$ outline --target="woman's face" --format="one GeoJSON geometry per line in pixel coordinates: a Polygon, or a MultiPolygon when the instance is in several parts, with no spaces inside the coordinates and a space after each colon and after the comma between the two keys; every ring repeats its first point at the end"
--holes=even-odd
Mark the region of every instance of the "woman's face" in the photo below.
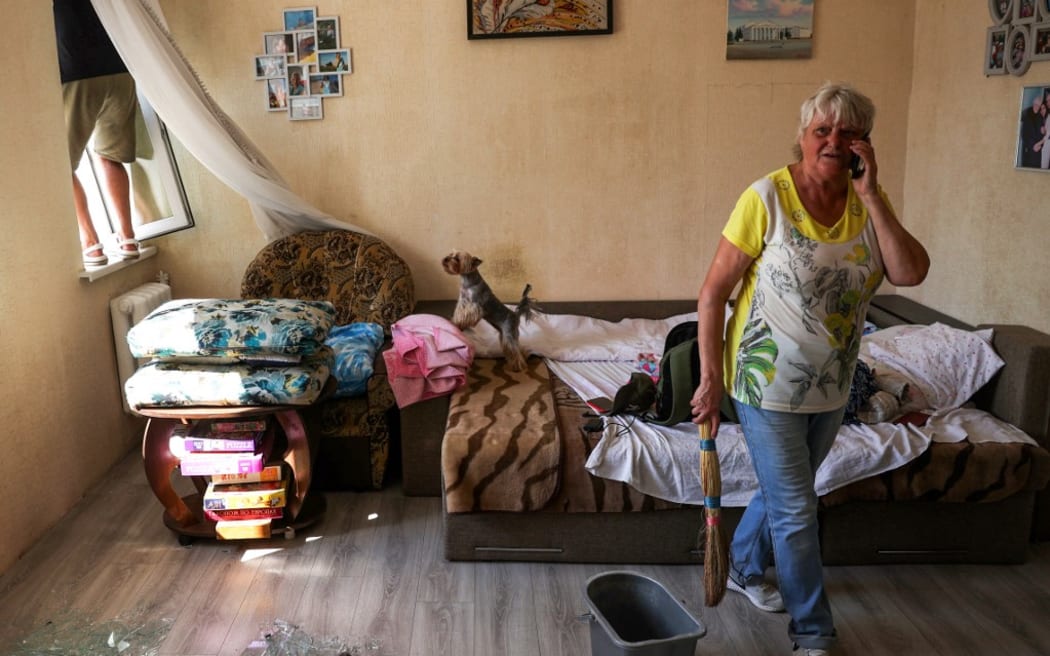
{"type": "Polygon", "coordinates": [[[817,115],[805,129],[799,143],[802,153],[802,161],[807,168],[816,172],[822,172],[830,177],[839,176],[847,170],[853,153],[849,148],[853,141],[861,139],[863,135],[860,130],[833,119],[817,115]]]}

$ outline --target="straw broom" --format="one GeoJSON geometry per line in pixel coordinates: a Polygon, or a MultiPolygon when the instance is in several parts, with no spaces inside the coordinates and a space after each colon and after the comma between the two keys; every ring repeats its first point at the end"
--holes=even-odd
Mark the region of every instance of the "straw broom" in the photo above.
{"type": "Polygon", "coordinates": [[[709,420],[699,424],[700,449],[700,468],[701,482],[704,495],[705,519],[704,579],[705,597],[705,606],[712,607],[718,605],[725,594],[728,575],[728,558],[726,541],[721,525],[721,508],[720,504],[721,486],[720,467],[715,442],[711,435],[711,426],[709,420]]]}

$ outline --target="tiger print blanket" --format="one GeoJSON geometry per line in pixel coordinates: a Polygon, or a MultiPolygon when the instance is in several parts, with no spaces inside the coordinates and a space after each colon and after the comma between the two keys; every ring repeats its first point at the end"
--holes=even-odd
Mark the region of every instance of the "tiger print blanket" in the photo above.
{"type": "Polygon", "coordinates": [[[583,466],[602,434],[583,431],[588,407],[568,385],[550,373],[542,358],[529,358],[527,371],[517,373],[506,370],[502,359],[476,359],[468,375],[468,383],[452,394],[445,436],[442,443],[442,467],[445,484],[445,504],[448,513],[479,511],[626,512],[682,507],[676,504],[647,496],[621,482],[591,476],[583,466]]]}
{"type": "Polygon", "coordinates": [[[541,358],[529,358],[527,370],[520,372],[509,371],[504,359],[477,359],[470,370],[466,384],[452,394],[441,456],[445,488],[446,511],[452,513],[482,510],[525,511],[536,510],[547,503],[557,488],[561,463],[561,447],[556,428],[548,371],[541,358]]]}
{"type": "Polygon", "coordinates": [[[924,453],[906,465],[877,476],[869,477],[833,491],[820,498],[822,506],[832,506],[851,501],[903,501],[990,502],[999,501],[1021,491],[1037,491],[1045,487],[1050,479],[1050,452],[1039,446],[1021,443],[972,443],[968,440],[955,443],[932,443],[924,453]]]}

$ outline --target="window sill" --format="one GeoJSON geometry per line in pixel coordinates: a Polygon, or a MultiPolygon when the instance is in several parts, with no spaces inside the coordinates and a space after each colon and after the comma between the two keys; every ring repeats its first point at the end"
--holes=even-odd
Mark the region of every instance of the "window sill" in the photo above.
{"type": "Polygon", "coordinates": [[[131,260],[119,260],[112,257],[108,264],[102,267],[96,268],[89,271],[83,270],[78,273],[79,278],[92,282],[118,271],[125,269],[156,255],[158,251],[157,246],[140,246],[140,255],[137,259],[131,260]]]}

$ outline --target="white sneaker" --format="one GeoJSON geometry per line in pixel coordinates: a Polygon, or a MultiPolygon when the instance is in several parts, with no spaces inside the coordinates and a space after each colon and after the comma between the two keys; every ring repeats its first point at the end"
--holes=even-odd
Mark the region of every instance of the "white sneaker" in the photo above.
{"type": "Polygon", "coordinates": [[[830,652],[826,650],[822,649],[808,648],[795,648],[792,653],[806,656],[829,656],[830,652]]]}
{"type": "Polygon", "coordinates": [[[764,582],[752,585],[742,586],[729,577],[727,581],[727,589],[740,593],[745,595],[753,605],[761,610],[769,612],[783,612],[785,608],[782,598],[776,587],[764,582]]]}

